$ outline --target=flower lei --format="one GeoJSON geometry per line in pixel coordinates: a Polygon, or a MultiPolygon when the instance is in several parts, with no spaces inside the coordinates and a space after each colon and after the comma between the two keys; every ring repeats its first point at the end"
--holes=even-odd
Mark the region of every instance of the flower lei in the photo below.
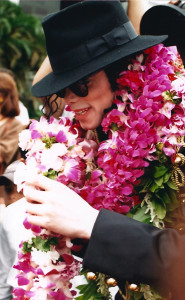
{"type": "MultiPolygon", "coordinates": [[[[144,51],[130,62],[127,69],[121,73],[117,82],[119,86],[114,102],[118,106],[106,114],[101,124],[104,132],[108,135],[108,139],[98,144],[92,131],[87,132],[84,138],[78,123],[75,123],[67,118],[62,118],[58,121],[52,117],[48,123],[43,117],[39,121],[33,120],[29,129],[22,132],[20,136],[20,148],[28,151],[26,163],[18,167],[16,181],[20,190],[23,186],[23,169],[42,174],[50,178],[63,183],[72,189],[96,209],[105,208],[122,214],[126,214],[140,221],[151,223],[159,227],[164,227],[165,217],[179,205],[176,196],[177,185],[172,180],[178,150],[183,144],[178,138],[185,135],[185,71],[180,57],[175,47],[165,47],[161,44],[144,51]]],[[[30,238],[20,244],[19,258],[18,263],[14,266],[18,271],[18,287],[13,289],[13,299],[59,299],[73,299],[75,293],[71,288],[70,280],[79,273],[80,263],[74,259],[71,253],[73,246],[69,239],[30,224],[25,220],[24,225],[30,232],[30,238]]]]}

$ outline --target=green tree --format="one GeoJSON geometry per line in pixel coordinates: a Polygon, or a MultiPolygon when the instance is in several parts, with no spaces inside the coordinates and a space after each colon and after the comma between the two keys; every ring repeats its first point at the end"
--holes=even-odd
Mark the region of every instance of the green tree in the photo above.
{"type": "Polygon", "coordinates": [[[30,93],[31,74],[37,70],[41,62],[46,54],[45,51],[45,45],[44,36],[41,24],[41,20],[31,15],[25,14],[20,6],[8,1],[0,1],[0,67],[3,67],[11,69],[14,72],[19,91],[20,96],[23,101],[29,109],[32,118],[34,115],[34,103],[32,97],[30,93]]]}

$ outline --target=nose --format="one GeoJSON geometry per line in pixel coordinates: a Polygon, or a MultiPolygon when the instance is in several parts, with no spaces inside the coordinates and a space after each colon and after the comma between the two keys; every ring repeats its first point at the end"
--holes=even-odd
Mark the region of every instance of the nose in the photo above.
{"type": "Polygon", "coordinates": [[[63,98],[66,104],[68,104],[76,102],[78,100],[78,96],[72,92],[69,88],[66,88],[65,93],[65,94],[64,98],[63,98]]]}

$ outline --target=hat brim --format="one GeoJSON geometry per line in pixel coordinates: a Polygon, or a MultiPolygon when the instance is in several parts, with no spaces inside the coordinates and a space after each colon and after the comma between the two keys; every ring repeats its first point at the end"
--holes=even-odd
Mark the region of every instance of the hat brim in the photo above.
{"type": "Polygon", "coordinates": [[[126,44],[118,47],[104,54],[93,59],[87,63],[68,71],[63,72],[56,74],[52,72],[42,79],[39,82],[32,86],[31,93],[36,97],[41,97],[48,96],[54,94],[60,90],[67,87],[86,76],[90,75],[92,73],[100,70],[110,65],[115,62],[144,50],[160,43],[167,39],[167,34],[162,36],[138,36],[133,40],[126,44]]]}
{"type": "Polygon", "coordinates": [[[185,61],[185,40],[184,36],[185,30],[185,9],[180,8],[174,5],[167,4],[165,5],[156,5],[147,10],[143,16],[141,20],[140,26],[140,30],[141,34],[146,35],[159,35],[168,34],[168,39],[164,43],[165,46],[176,46],[184,61],[185,61]]]}

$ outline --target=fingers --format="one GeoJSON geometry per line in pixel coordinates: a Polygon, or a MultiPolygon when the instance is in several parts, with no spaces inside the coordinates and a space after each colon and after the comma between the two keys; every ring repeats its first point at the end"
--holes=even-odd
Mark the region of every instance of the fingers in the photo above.
{"type": "MultiPolygon", "coordinates": [[[[27,215],[27,219],[30,224],[36,225],[41,227],[44,228],[48,227],[50,223],[50,219],[48,215],[48,211],[50,211],[47,207],[46,205],[40,204],[28,204],[27,207],[27,211],[26,209],[27,215]]],[[[48,229],[49,231],[49,228],[48,229]]]]}
{"type": "Polygon", "coordinates": [[[28,219],[27,217],[28,222],[34,225],[41,226],[39,227],[45,228],[45,224],[47,224],[47,218],[43,216],[32,215],[28,215],[28,219]]]}
{"type": "Polygon", "coordinates": [[[26,212],[32,215],[42,216],[45,215],[45,210],[46,212],[45,206],[41,204],[27,204],[27,207],[26,212]]]}
{"type": "Polygon", "coordinates": [[[45,191],[41,191],[35,188],[34,186],[26,184],[24,188],[23,193],[25,197],[28,202],[34,202],[43,203],[45,198],[45,193],[46,193],[45,191]]]}
{"type": "Polygon", "coordinates": [[[28,175],[27,173],[26,179],[26,183],[28,183],[28,184],[36,186],[44,190],[48,190],[48,185],[49,185],[51,180],[46,177],[42,175],[33,174],[29,173],[28,175]]]}
{"type": "Polygon", "coordinates": [[[26,183],[30,185],[32,185],[38,187],[43,190],[47,191],[52,190],[56,190],[59,186],[60,185],[61,187],[61,183],[58,182],[50,179],[42,175],[28,174],[26,178],[26,183]]]}

